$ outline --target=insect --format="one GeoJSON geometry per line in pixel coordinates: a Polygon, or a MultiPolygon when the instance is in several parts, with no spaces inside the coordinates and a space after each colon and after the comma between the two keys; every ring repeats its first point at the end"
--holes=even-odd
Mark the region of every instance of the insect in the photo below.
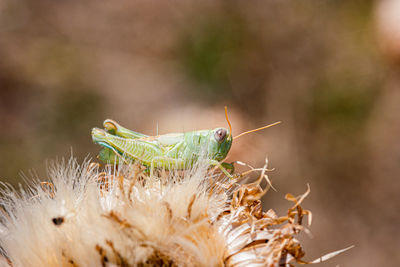
{"type": "Polygon", "coordinates": [[[233,173],[234,167],[232,163],[222,162],[226,157],[231,147],[233,140],[246,134],[264,129],[280,123],[278,122],[239,134],[238,136],[232,137],[232,128],[227,113],[227,109],[225,106],[225,114],[227,122],[229,126],[229,130],[222,127],[210,130],[201,130],[183,133],[173,133],[154,136],[150,136],[130,130],[109,119],[105,120],[103,124],[105,130],[97,128],[92,129],[92,138],[94,142],[104,147],[99,153],[99,157],[102,161],[110,163],[118,162],[122,159],[121,155],[131,160],[136,161],[150,169],[150,177],[153,177],[153,172],[155,168],[164,168],[168,170],[182,170],[189,169],[201,158],[205,160],[207,164],[220,168],[223,173],[229,177],[233,176],[226,170],[229,169],[233,173]]]}

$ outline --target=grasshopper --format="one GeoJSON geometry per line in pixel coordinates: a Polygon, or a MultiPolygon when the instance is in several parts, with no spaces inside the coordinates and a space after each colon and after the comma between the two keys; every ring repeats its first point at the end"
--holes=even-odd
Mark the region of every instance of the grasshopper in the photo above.
{"type": "Polygon", "coordinates": [[[267,128],[280,123],[278,122],[259,128],[239,134],[238,136],[232,137],[232,128],[227,115],[227,109],[225,106],[225,115],[229,126],[229,130],[222,127],[211,130],[202,130],[183,133],[173,133],[154,136],[150,136],[127,129],[112,120],[108,119],[104,121],[103,125],[105,129],[93,128],[91,134],[94,142],[104,147],[99,153],[99,157],[102,161],[110,163],[117,163],[122,159],[121,155],[131,160],[136,161],[150,169],[150,177],[153,177],[153,172],[155,168],[163,168],[169,170],[183,170],[191,168],[199,159],[204,158],[209,165],[219,167],[223,173],[229,177],[233,177],[226,169],[230,169],[233,174],[234,168],[233,163],[222,162],[226,157],[231,147],[233,140],[245,134],[267,128]]]}

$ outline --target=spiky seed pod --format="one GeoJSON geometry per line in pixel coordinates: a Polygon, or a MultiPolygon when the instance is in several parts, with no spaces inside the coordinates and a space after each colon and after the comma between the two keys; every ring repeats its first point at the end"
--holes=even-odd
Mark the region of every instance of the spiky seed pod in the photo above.
{"type": "Polygon", "coordinates": [[[288,266],[291,261],[300,261],[304,254],[299,243],[293,236],[302,230],[301,219],[310,211],[304,211],[299,205],[305,195],[299,199],[288,194],[287,198],[295,203],[286,217],[278,217],[272,209],[263,213],[260,199],[266,192],[268,188],[263,189],[260,184],[263,179],[268,179],[264,170],[257,182],[240,185],[237,180],[229,180],[225,177],[207,172],[207,166],[199,166],[183,175],[177,172],[171,173],[160,171],[154,179],[150,179],[141,166],[133,164],[117,168],[111,166],[100,172],[98,164],[86,162],[80,167],[72,158],[68,163],[62,163],[52,167],[49,171],[50,181],[46,182],[35,181],[28,189],[15,190],[9,186],[3,185],[1,203],[4,209],[1,214],[0,245],[6,258],[0,263],[15,266],[283,266],[288,266]]]}

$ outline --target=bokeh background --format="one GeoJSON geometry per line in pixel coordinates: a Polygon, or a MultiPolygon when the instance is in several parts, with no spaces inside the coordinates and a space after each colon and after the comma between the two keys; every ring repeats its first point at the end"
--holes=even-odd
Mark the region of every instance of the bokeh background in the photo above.
{"type": "Polygon", "coordinates": [[[279,120],[284,121],[281,125],[235,140],[228,161],[239,160],[260,167],[268,156],[270,167],[276,169],[269,175],[279,192],[269,192],[264,199],[265,210],[272,207],[282,215],[290,204],[284,200],[285,193],[302,194],[310,183],[311,193],[303,206],[313,211],[312,239],[301,235],[308,259],[354,244],[354,249],[321,265],[328,266],[399,266],[400,184],[400,6],[399,0],[336,0],[192,1],[180,0],[158,1],[102,1],[2,0],[0,8],[0,180],[16,185],[21,181],[20,172],[45,178],[46,161],[71,155],[71,151],[81,162],[89,153],[93,158],[100,149],[90,141],[90,128],[101,125],[104,118],[113,118],[129,128],[151,135],[226,126],[223,107],[228,106],[234,134],[279,120]]]}

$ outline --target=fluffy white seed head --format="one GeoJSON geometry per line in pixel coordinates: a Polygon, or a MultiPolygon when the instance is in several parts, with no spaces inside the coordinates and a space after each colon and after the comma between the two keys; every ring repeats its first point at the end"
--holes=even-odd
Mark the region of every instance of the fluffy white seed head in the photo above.
{"type": "Polygon", "coordinates": [[[231,180],[222,175],[211,172],[206,164],[199,164],[192,169],[184,173],[177,171],[157,171],[154,177],[150,177],[141,165],[129,164],[118,167],[111,165],[100,171],[98,163],[85,162],[80,167],[73,158],[67,162],[53,164],[49,171],[50,180],[46,182],[35,181],[26,189],[15,190],[7,185],[3,185],[1,201],[3,211],[0,215],[0,245],[6,258],[0,258],[0,264],[12,264],[12,266],[161,266],[277,266],[288,266],[291,261],[299,261],[304,254],[299,243],[293,236],[302,230],[301,221],[304,215],[310,215],[310,211],[302,210],[299,205],[306,195],[296,198],[288,194],[287,199],[295,203],[286,216],[280,218],[271,210],[263,213],[260,199],[268,189],[260,186],[261,181],[269,181],[265,174],[266,166],[262,167],[260,177],[256,182],[248,184],[237,183],[244,177],[231,180]]]}

